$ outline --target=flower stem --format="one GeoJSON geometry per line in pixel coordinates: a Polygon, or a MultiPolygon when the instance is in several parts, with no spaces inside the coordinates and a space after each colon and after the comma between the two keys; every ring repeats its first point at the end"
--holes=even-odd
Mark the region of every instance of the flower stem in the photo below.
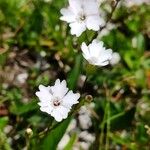
{"type": "Polygon", "coordinates": [[[108,98],[107,103],[107,119],[106,123],[107,121],[106,127],[106,131],[107,129],[106,134],[106,139],[105,150],[109,150],[109,140],[110,126],[110,118],[109,120],[110,116],[110,102],[108,98]]]}
{"type": "Polygon", "coordinates": [[[105,122],[107,116],[106,111],[107,113],[107,106],[108,108],[107,104],[107,102],[105,107],[103,120],[100,127],[101,129],[100,139],[100,143],[99,150],[102,150],[103,148],[104,132],[105,122]]]}

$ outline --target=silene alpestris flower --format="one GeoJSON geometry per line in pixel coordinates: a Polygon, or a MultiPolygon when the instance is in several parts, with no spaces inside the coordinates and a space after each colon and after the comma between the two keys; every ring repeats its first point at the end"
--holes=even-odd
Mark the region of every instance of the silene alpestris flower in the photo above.
{"type": "Polygon", "coordinates": [[[110,62],[110,60],[112,60],[113,53],[112,49],[107,49],[103,46],[103,42],[101,41],[99,41],[95,39],[91,42],[93,43],[91,43],[87,46],[85,42],[82,43],[81,47],[82,53],[83,51],[83,56],[90,64],[98,66],[105,66],[109,64],[110,62]]]}
{"type": "Polygon", "coordinates": [[[42,85],[39,85],[39,90],[41,91],[36,92],[36,94],[38,97],[40,101],[38,104],[40,105],[40,110],[49,114],[55,118],[55,120],[59,122],[63,120],[61,119],[66,119],[70,110],[71,110],[72,106],[73,105],[78,103],[78,98],[79,100],[80,94],[78,93],[73,93],[73,91],[68,91],[68,89],[66,85],[66,81],[64,79],[61,83],[59,79],[58,78],[55,82],[54,86],[50,86],[46,87],[42,85]]]}
{"type": "Polygon", "coordinates": [[[100,15],[99,8],[99,4],[98,0],[69,0],[69,4],[68,8],[62,8],[60,12],[61,12],[62,16],[59,18],[64,21],[65,21],[70,24],[69,25],[71,29],[71,33],[72,35],[76,35],[78,37],[87,29],[97,31],[101,28],[100,27],[104,25],[105,23],[104,19],[100,15]]]}

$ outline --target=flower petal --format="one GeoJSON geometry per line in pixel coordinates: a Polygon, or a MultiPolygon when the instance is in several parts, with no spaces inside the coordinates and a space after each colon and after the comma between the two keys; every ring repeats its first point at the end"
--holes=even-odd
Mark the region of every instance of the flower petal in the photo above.
{"type": "Polygon", "coordinates": [[[87,16],[88,15],[94,15],[99,14],[99,7],[98,0],[83,0],[84,10],[87,16]]]}
{"type": "Polygon", "coordinates": [[[85,43],[84,41],[81,46],[81,49],[83,53],[83,55],[85,59],[89,59],[90,57],[90,55],[88,47],[85,43]]]}
{"type": "Polygon", "coordinates": [[[100,54],[100,52],[105,50],[105,48],[103,46],[103,42],[101,42],[95,39],[95,41],[94,39],[90,45],[89,43],[89,50],[92,58],[93,57],[98,58],[98,57],[100,54]]]}
{"type": "Polygon", "coordinates": [[[52,96],[50,92],[50,87],[46,87],[42,85],[40,85],[39,88],[40,91],[39,91],[35,93],[37,97],[38,95],[39,99],[39,100],[44,102],[49,101],[51,100],[52,96]]]}
{"type": "Polygon", "coordinates": [[[70,110],[70,109],[67,108],[61,105],[61,106],[58,107],[57,110],[58,111],[61,113],[63,119],[66,119],[70,110]]]}
{"type": "Polygon", "coordinates": [[[62,120],[63,118],[60,112],[58,111],[56,110],[58,109],[54,109],[51,114],[51,116],[53,116],[57,122],[63,121],[62,120]]]}
{"type": "Polygon", "coordinates": [[[75,16],[72,11],[68,8],[62,8],[61,11],[60,11],[63,16],[60,17],[60,21],[61,20],[68,22],[68,23],[75,22],[75,16]]]}
{"type": "Polygon", "coordinates": [[[75,94],[71,91],[69,91],[65,96],[62,101],[62,104],[64,107],[71,108],[71,107],[73,104],[77,104],[78,102],[78,98],[79,100],[80,94],[78,93],[75,94]]]}
{"type": "Polygon", "coordinates": [[[92,16],[88,16],[86,19],[86,25],[89,30],[91,30],[98,31],[100,28],[100,26],[103,26],[105,22],[104,21],[102,18],[101,19],[99,15],[90,15],[92,16]]]}
{"type": "Polygon", "coordinates": [[[71,28],[71,33],[72,35],[76,35],[78,38],[86,29],[86,27],[84,22],[79,23],[77,22],[73,22],[75,23],[70,23],[69,25],[71,28]]]}
{"type": "Polygon", "coordinates": [[[51,90],[50,89],[49,85],[48,87],[41,85],[39,85],[39,90],[41,91],[45,91],[43,92],[47,91],[51,90]]]}
{"type": "Polygon", "coordinates": [[[102,50],[99,56],[99,58],[98,65],[103,66],[108,65],[112,57],[112,50],[110,49],[104,51],[103,52],[102,50]]]}
{"type": "Polygon", "coordinates": [[[51,114],[53,110],[53,107],[49,106],[44,106],[40,107],[40,110],[49,114],[51,114]]]}
{"type": "Polygon", "coordinates": [[[77,14],[82,11],[82,8],[83,4],[82,0],[69,0],[69,3],[70,7],[75,14],[77,14]]]}
{"type": "Polygon", "coordinates": [[[59,79],[58,78],[55,82],[55,85],[53,86],[51,86],[51,90],[52,92],[54,97],[59,97],[61,99],[64,97],[68,90],[68,88],[66,86],[66,82],[64,79],[61,83],[59,79]]]}

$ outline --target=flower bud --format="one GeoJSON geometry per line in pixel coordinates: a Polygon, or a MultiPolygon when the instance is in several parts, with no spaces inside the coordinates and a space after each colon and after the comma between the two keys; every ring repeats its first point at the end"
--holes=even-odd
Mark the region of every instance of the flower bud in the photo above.
{"type": "Polygon", "coordinates": [[[85,99],[87,102],[91,102],[93,99],[92,95],[86,95],[85,99]]]}
{"type": "Polygon", "coordinates": [[[26,133],[30,138],[33,134],[33,132],[31,128],[27,128],[26,131],[26,133]]]}

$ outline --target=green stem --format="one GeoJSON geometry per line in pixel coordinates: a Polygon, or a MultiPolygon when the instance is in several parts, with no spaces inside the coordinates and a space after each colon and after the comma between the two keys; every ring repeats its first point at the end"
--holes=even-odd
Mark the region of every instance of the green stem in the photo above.
{"type": "Polygon", "coordinates": [[[108,120],[110,122],[118,118],[119,117],[123,116],[126,112],[122,112],[120,113],[115,115],[111,117],[104,121],[106,123],[108,120]]]}
{"type": "Polygon", "coordinates": [[[107,127],[106,139],[105,150],[109,150],[109,140],[110,126],[110,118],[109,120],[110,116],[110,112],[111,114],[110,109],[110,102],[108,98],[107,103],[108,107],[107,108],[107,122],[106,120],[107,124],[107,125],[106,129],[107,127]]]}
{"type": "Polygon", "coordinates": [[[107,106],[108,108],[107,104],[106,104],[104,112],[104,117],[100,127],[101,129],[100,139],[100,143],[99,150],[102,150],[103,148],[104,132],[105,122],[107,116],[106,111],[107,113],[107,106]]]}

